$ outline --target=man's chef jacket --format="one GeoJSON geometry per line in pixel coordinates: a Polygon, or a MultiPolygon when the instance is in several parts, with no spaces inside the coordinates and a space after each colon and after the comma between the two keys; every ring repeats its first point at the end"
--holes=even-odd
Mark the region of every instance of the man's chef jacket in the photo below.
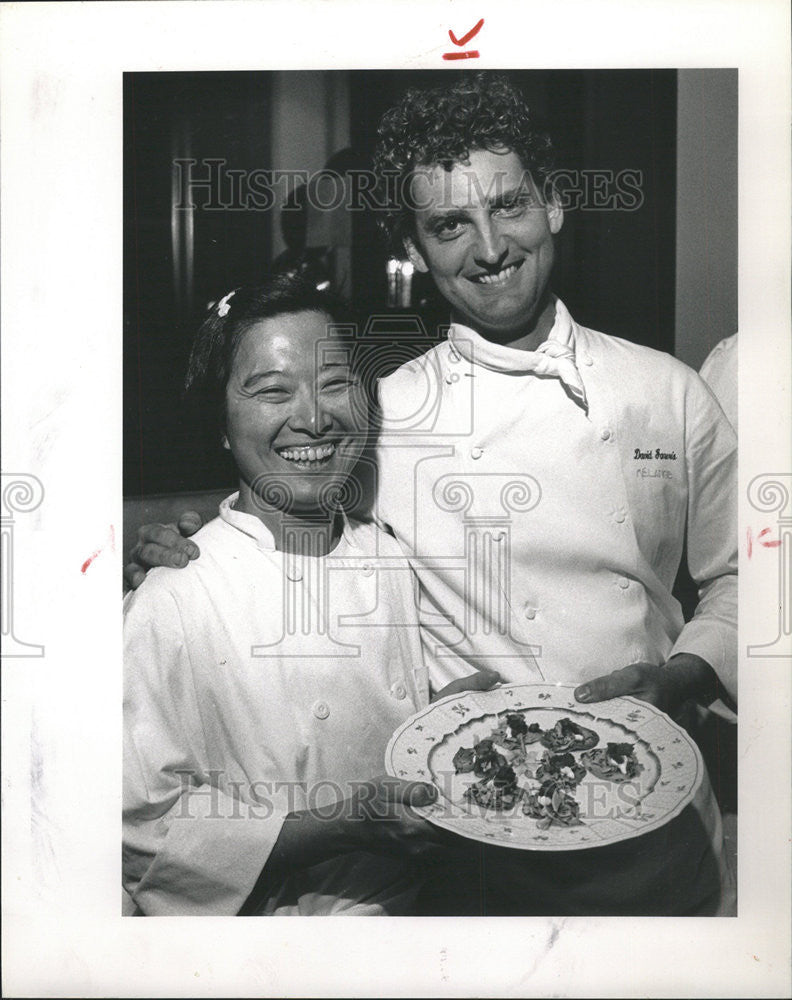
{"type": "Polygon", "coordinates": [[[379,446],[378,520],[388,524],[410,558],[421,580],[421,620],[435,689],[474,666],[490,666],[511,682],[545,681],[578,684],[638,660],[661,664],[678,651],[697,654],[713,667],[729,694],[736,699],[737,619],[736,439],[718,404],[698,375],[671,356],[578,326],[559,300],[549,339],[572,349],[588,405],[580,404],[559,379],[530,372],[530,353],[490,343],[465,326],[453,325],[446,341],[381,381],[382,433],[379,446]],[[695,617],[686,625],[672,589],[686,538],[690,572],[701,596],[695,617]]]}

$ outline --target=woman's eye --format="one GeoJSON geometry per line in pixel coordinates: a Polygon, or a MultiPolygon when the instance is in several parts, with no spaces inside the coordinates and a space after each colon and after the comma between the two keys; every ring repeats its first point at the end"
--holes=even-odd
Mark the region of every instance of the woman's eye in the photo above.
{"type": "Polygon", "coordinates": [[[258,397],[270,401],[279,401],[287,398],[289,394],[287,390],[281,387],[274,386],[270,386],[258,390],[255,394],[258,397]]]}
{"type": "Polygon", "coordinates": [[[323,384],[320,388],[324,391],[338,391],[352,388],[359,385],[359,380],[349,377],[344,377],[331,380],[323,384]]]}

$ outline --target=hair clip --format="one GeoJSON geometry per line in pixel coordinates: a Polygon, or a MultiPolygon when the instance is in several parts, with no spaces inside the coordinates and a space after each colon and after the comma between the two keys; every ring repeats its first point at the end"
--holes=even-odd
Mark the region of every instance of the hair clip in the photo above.
{"type": "Polygon", "coordinates": [[[228,313],[230,309],[229,301],[235,294],[236,290],[232,290],[223,298],[217,303],[217,312],[219,317],[225,317],[228,313]]]}

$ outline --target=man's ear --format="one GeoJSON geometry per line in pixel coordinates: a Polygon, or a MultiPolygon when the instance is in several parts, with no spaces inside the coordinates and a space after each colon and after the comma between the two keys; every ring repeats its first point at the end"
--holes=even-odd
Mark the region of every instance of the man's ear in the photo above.
{"type": "Polygon", "coordinates": [[[548,223],[550,230],[553,235],[557,234],[562,229],[564,214],[560,203],[555,197],[548,202],[546,208],[548,223]]]}
{"type": "Polygon", "coordinates": [[[229,442],[227,437],[224,433],[221,439],[221,445],[223,449],[227,450],[231,450],[229,442]]]}
{"type": "Polygon", "coordinates": [[[420,251],[411,237],[405,236],[403,239],[403,245],[410,261],[416,270],[422,273],[428,273],[429,269],[420,251]]]}

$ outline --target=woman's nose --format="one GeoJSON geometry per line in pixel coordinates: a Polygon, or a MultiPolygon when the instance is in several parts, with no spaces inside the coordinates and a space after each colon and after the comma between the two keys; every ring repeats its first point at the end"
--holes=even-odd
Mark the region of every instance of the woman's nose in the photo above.
{"type": "Polygon", "coordinates": [[[293,429],[307,432],[314,435],[319,435],[327,432],[332,425],[332,418],[322,405],[320,398],[316,394],[306,392],[299,395],[295,401],[295,405],[289,418],[289,422],[293,429]]]}

